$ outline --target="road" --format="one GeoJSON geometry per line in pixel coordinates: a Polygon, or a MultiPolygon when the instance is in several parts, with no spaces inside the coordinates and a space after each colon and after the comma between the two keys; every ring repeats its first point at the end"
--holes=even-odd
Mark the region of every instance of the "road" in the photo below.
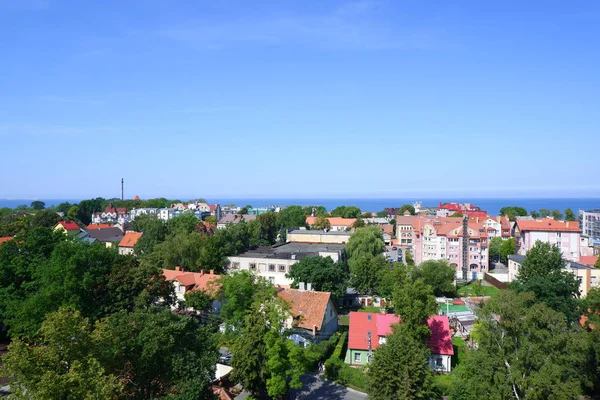
{"type": "Polygon", "coordinates": [[[290,395],[290,399],[301,400],[356,400],[367,400],[367,395],[365,394],[327,380],[316,374],[306,374],[301,378],[304,384],[301,389],[291,391],[290,395]]]}

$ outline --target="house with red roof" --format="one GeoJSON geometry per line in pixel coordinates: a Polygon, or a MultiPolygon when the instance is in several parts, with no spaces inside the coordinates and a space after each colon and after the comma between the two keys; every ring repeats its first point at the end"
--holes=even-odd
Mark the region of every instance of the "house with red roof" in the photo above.
{"type": "Polygon", "coordinates": [[[71,236],[75,236],[81,232],[81,228],[74,222],[70,221],[59,221],[55,226],[53,229],[56,232],[61,232],[65,234],[67,234],[71,236]]]}
{"type": "MultiPolygon", "coordinates": [[[[184,302],[186,293],[197,290],[202,291],[214,297],[221,286],[216,282],[221,276],[214,273],[214,269],[207,272],[203,270],[197,273],[195,272],[188,272],[180,267],[175,267],[175,270],[163,269],[163,274],[166,280],[172,282],[178,302],[178,304],[172,308],[178,308],[181,303],[184,302]]],[[[218,313],[223,303],[217,299],[213,300],[211,309],[212,313],[218,313]]]]}
{"type": "MultiPolygon", "coordinates": [[[[401,318],[393,314],[384,314],[357,312],[351,312],[349,318],[349,328],[348,349],[346,355],[345,362],[353,366],[363,366],[369,363],[374,353],[378,347],[386,343],[386,337],[392,333],[392,326],[401,322],[401,318]]],[[[452,344],[448,316],[433,316],[428,319],[427,324],[431,332],[427,345],[431,352],[429,359],[429,364],[432,369],[437,372],[449,373],[451,369],[451,358],[454,353],[452,344]]]]}
{"type": "Polygon", "coordinates": [[[120,241],[118,246],[119,254],[124,255],[134,255],[134,247],[143,234],[142,232],[138,232],[128,231],[125,235],[120,241]]]}
{"type": "Polygon", "coordinates": [[[328,338],[338,330],[338,313],[330,292],[323,292],[310,290],[306,290],[302,282],[299,289],[295,289],[278,287],[277,292],[278,296],[290,305],[290,316],[286,324],[288,329],[291,329],[291,339],[298,344],[306,344],[319,342],[328,338]]]}
{"type": "Polygon", "coordinates": [[[15,237],[9,236],[5,236],[7,237],[0,237],[0,245],[13,239],[15,237]]]}
{"type": "Polygon", "coordinates": [[[575,262],[579,262],[580,252],[580,243],[581,229],[578,221],[569,221],[555,220],[551,218],[543,218],[532,220],[517,219],[514,229],[514,235],[517,248],[517,254],[524,255],[533,247],[536,241],[546,242],[559,247],[564,259],[575,262]]]}

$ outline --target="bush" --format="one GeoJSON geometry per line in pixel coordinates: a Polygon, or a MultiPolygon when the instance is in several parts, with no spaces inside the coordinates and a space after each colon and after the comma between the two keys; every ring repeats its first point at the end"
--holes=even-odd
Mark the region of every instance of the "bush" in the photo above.
{"type": "Polygon", "coordinates": [[[337,347],[338,341],[341,337],[340,335],[336,333],[326,340],[316,344],[311,345],[305,349],[305,356],[312,369],[316,367],[319,361],[326,360],[332,353],[337,347]]]}
{"type": "Polygon", "coordinates": [[[342,367],[338,371],[338,378],[337,380],[340,384],[354,388],[361,391],[366,392],[368,388],[368,380],[367,375],[363,372],[362,368],[355,368],[351,367],[344,363],[342,363],[342,367]]]}
{"type": "Polygon", "coordinates": [[[339,377],[339,372],[346,364],[339,358],[332,357],[325,362],[325,378],[336,381],[339,377]]]}
{"type": "Polygon", "coordinates": [[[344,357],[346,349],[347,349],[347,342],[348,332],[343,332],[340,337],[339,340],[331,357],[332,358],[342,359],[344,357]]]}

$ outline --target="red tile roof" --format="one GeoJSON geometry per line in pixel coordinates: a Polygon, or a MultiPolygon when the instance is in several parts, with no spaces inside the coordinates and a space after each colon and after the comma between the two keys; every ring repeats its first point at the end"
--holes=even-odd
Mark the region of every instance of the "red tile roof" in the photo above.
{"type": "Polygon", "coordinates": [[[302,328],[312,330],[314,325],[319,331],[325,318],[326,309],[331,297],[331,293],[327,292],[312,291],[286,288],[278,288],[278,296],[290,304],[290,310],[294,317],[298,319],[298,326],[302,328]]]}
{"type": "Polygon", "coordinates": [[[570,232],[581,232],[578,221],[560,221],[554,220],[550,218],[542,218],[544,219],[532,220],[517,220],[516,223],[520,231],[547,231],[570,232]]]}
{"type": "Polygon", "coordinates": [[[0,237],[0,244],[5,243],[3,242],[7,242],[13,239],[13,237],[12,236],[8,236],[6,237],[0,237]]]}
{"type": "Polygon", "coordinates": [[[129,247],[133,248],[139,239],[142,237],[143,233],[141,232],[127,232],[119,244],[119,247],[129,247]]]}
{"type": "MultiPolygon", "coordinates": [[[[600,256],[580,256],[580,263],[584,265],[593,266],[594,266],[599,257],[600,256]]],[[[0,237],[0,241],[1,243],[1,239],[0,237]]]]}
{"type": "MultiPolygon", "coordinates": [[[[400,322],[401,318],[390,313],[385,315],[373,313],[351,312],[350,317],[349,336],[348,349],[357,349],[368,350],[368,334],[371,333],[371,348],[374,350],[379,347],[379,336],[387,336],[391,331],[392,325],[400,322]]],[[[454,355],[450,333],[448,317],[444,316],[434,316],[429,318],[427,323],[432,335],[426,344],[433,354],[454,355]]]]}
{"type": "Polygon", "coordinates": [[[188,272],[183,271],[180,267],[176,267],[176,269],[174,270],[163,269],[163,274],[168,281],[176,280],[186,287],[186,290],[200,290],[211,294],[218,289],[220,285],[211,283],[222,276],[213,273],[212,269],[209,273],[202,271],[200,273],[188,272]]]}
{"type": "Polygon", "coordinates": [[[86,230],[100,229],[104,229],[113,227],[114,226],[110,224],[100,223],[90,223],[86,228],[86,230]]]}
{"type": "MultiPolygon", "coordinates": [[[[352,227],[356,220],[357,219],[353,218],[330,217],[326,219],[330,222],[331,226],[339,226],[352,227]]],[[[306,218],[306,223],[309,225],[313,225],[316,221],[318,217],[314,217],[310,216],[306,218]]]]}
{"type": "Polygon", "coordinates": [[[58,224],[62,225],[67,231],[78,230],[80,230],[80,228],[75,222],[69,221],[60,221],[58,224]]]}

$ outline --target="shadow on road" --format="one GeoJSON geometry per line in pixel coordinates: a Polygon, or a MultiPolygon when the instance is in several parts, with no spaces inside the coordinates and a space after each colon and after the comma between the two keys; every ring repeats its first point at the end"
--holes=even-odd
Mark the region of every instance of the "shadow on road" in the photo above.
{"type": "Polygon", "coordinates": [[[353,400],[366,399],[366,396],[354,391],[349,390],[345,387],[324,379],[320,376],[315,374],[308,374],[302,377],[302,381],[304,385],[301,389],[291,391],[290,395],[290,399],[299,400],[319,400],[338,399],[353,400]]]}

